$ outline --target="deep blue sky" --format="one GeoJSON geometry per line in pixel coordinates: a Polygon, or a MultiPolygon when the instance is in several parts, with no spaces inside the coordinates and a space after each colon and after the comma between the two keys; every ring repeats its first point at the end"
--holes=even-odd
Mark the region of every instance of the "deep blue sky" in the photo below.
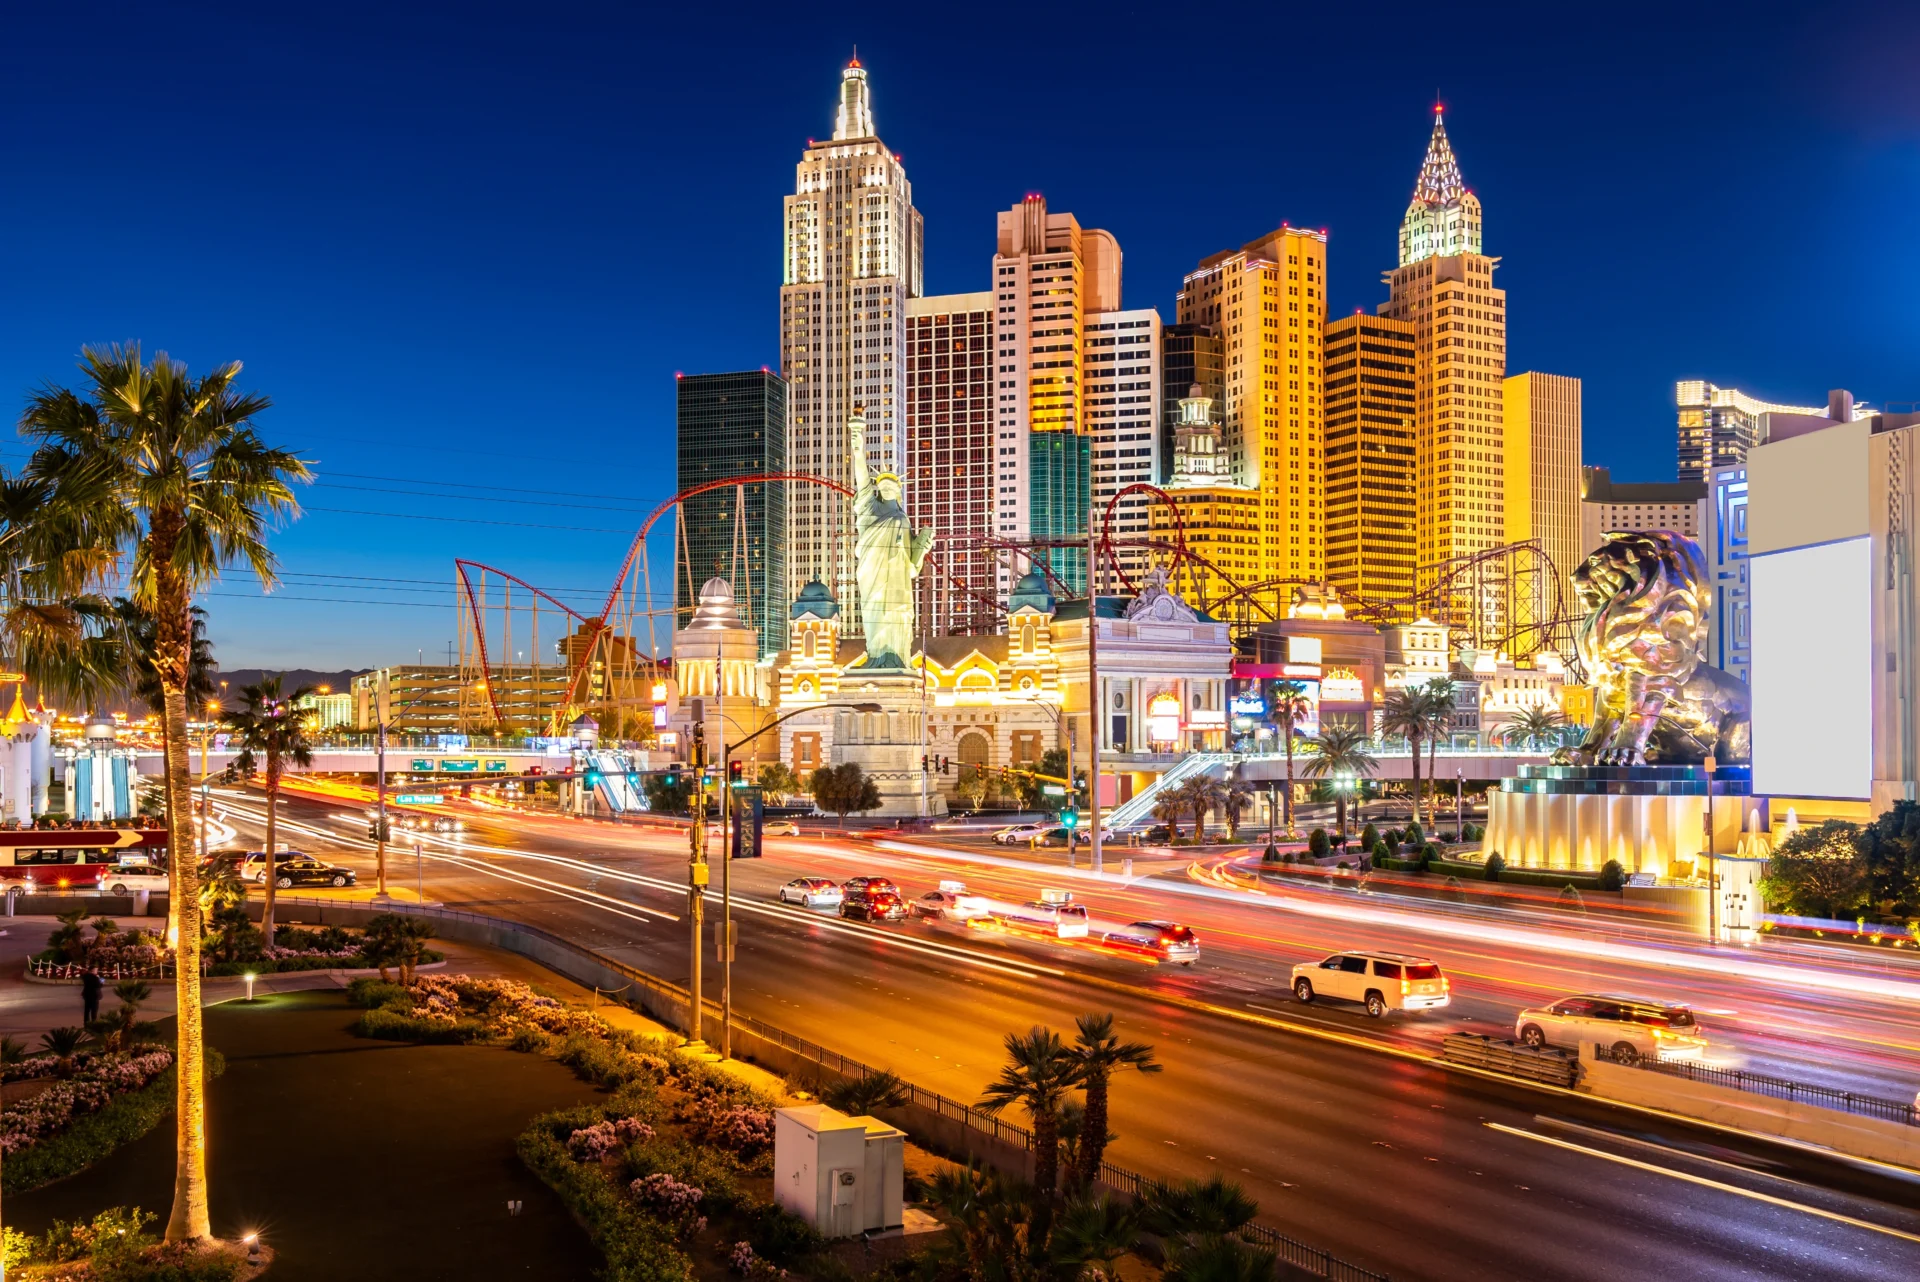
{"type": "Polygon", "coordinates": [[[273,599],[238,576],[212,600],[216,647],[227,666],[362,666],[444,651],[452,636],[452,557],[467,554],[561,589],[602,589],[641,516],[672,489],[674,375],[776,362],[780,203],[806,138],[828,133],[837,73],[854,43],[872,73],[881,136],[904,158],[926,226],[929,293],[985,287],[996,213],[1031,190],[1120,238],[1127,305],[1171,307],[1180,277],[1202,256],[1288,222],[1329,228],[1333,310],[1374,306],[1422,152],[1437,91],[1510,297],[1510,364],[1583,378],[1587,459],[1636,480],[1672,477],[1673,380],[1701,376],[1780,400],[1815,403],[1840,384],[1873,403],[1919,398],[1920,22],[1908,5],[1539,6],[1328,5],[862,6],[813,26],[825,6],[392,4],[55,6],[13,9],[0,74],[0,388],[15,406],[35,384],[68,378],[80,345],[136,338],[200,367],[242,358],[247,384],[274,397],[268,432],[317,462],[310,512],[276,542],[289,578],[273,599]]]}

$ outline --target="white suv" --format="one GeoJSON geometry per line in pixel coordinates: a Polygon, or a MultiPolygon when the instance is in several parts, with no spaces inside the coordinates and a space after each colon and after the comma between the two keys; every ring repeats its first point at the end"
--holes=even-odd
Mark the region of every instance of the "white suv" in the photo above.
{"type": "Polygon", "coordinates": [[[1429,959],[1394,953],[1358,951],[1334,954],[1317,963],[1301,963],[1293,966],[1293,993],[1302,1004],[1323,997],[1363,1003],[1369,1015],[1377,1018],[1392,1010],[1416,1011],[1444,1007],[1450,1003],[1450,985],[1438,964],[1429,959]]]}
{"type": "Polygon", "coordinates": [[[1595,994],[1566,998],[1547,1007],[1522,1010],[1515,1020],[1516,1038],[1533,1047],[1548,1044],[1573,1045],[1590,1041],[1607,1050],[1614,1062],[1632,1064],[1641,1059],[1699,1059],[1705,1051],[1706,1040],[1687,1006],[1638,997],[1612,994],[1595,994]]]}

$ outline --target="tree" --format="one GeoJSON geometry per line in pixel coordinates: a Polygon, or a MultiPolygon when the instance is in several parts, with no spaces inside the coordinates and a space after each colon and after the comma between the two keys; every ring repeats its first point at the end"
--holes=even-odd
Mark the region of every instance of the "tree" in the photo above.
{"type": "Polygon", "coordinates": [[[275,582],[275,562],[265,540],[271,522],[298,514],[290,484],[311,478],[306,465],[291,453],[265,445],[251,424],[272,402],[237,389],[237,361],[197,379],[163,354],[146,364],[138,346],[85,349],[81,364],[85,393],[48,385],[31,398],[19,426],[37,444],[27,473],[51,488],[50,506],[89,562],[98,547],[129,553],[129,594],[155,621],[153,663],[163,695],[163,738],[172,892],[182,900],[177,942],[178,1028],[175,1195],[166,1235],[168,1242],[211,1238],[206,1175],[205,1055],[196,862],[186,802],[191,793],[187,746],[187,688],[191,673],[193,600],[236,561],[244,561],[266,587],[275,582]]]}
{"type": "Polygon", "coordinates": [[[782,804],[792,795],[800,790],[799,782],[785,762],[776,761],[763,764],[758,773],[757,784],[767,796],[782,804]]]}
{"type": "Polygon", "coordinates": [[[1076,1183],[1085,1188],[1097,1180],[1107,1141],[1110,1079],[1116,1070],[1129,1067],[1143,1073],[1162,1072],[1162,1065],[1154,1058],[1152,1045],[1141,1042],[1121,1042],[1115,1033],[1113,1014],[1084,1014],[1077,1019],[1074,1045],[1068,1052],[1076,1067],[1078,1081],[1085,1097],[1085,1125],[1081,1139],[1076,1183]]]}
{"type": "Polygon", "coordinates": [[[1253,805],[1258,792],[1252,785],[1233,779],[1221,789],[1220,802],[1228,829],[1230,841],[1238,841],[1238,830],[1246,810],[1253,805]]]}
{"type": "Polygon", "coordinates": [[[120,1004],[113,1010],[97,1018],[87,1027],[109,1053],[128,1050],[135,1042],[150,1037],[152,1026],[140,1019],[141,1007],[151,997],[151,988],[146,982],[138,980],[121,980],[113,988],[120,1004]]]}
{"type": "Polygon", "coordinates": [[[1043,1198],[1051,1199],[1058,1182],[1058,1123],[1060,1107],[1070,1090],[1079,1083],[1079,1063],[1057,1033],[1037,1025],[1025,1034],[1008,1034],[1005,1039],[1007,1058],[998,1078],[983,1090],[978,1107],[985,1112],[996,1115],[1015,1102],[1023,1107],[1032,1122],[1035,1182],[1043,1198]]]}
{"type": "Polygon", "coordinates": [[[656,774],[645,775],[644,785],[650,809],[657,813],[685,814],[694,789],[691,777],[683,773],[675,776],[671,785],[667,781],[667,776],[656,774]]]}
{"type": "Polygon", "coordinates": [[[1286,758],[1287,780],[1285,799],[1285,829],[1289,838],[1295,836],[1294,815],[1294,741],[1298,726],[1315,716],[1316,707],[1301,683],[1285,680],[1275,687],[1269,710],[1270,718],[1281,731],[1286,758]]]}
{"type": "Polygon", "coordinates": [[[1204,1180],[1191,1179],[1172,1184],[1156,1184],[1146,1187],[1137,1203],[1145,1230],[1165,1240],[1205,1236],[1224,1236],[1237,1232],[1253,1221],[1259,1205],[1236,1183],[1215,1175],[1204,1180]]]}
{"type": "Polygon", "coordinates": [[[1184,800],[1187,811],[1193,815],[1195,826],[1194,840],[1197,844],[1204,840],[1206,816],[1212,811],[1224,805],[1224,790],[1221,784],[1209,775],[1192,776],[1177,787],[1177,794],[1184,800]]]}
{"type": "Polygon", "coordinates": [[[1435,759],[1437,744],[1440,738],[1449,734],[1453,715],[1457,708],[1456,687],[1450,678],[1436,677],[1427,682],[1429,724],[1427,737],[1428,751],[1428,787],[1429,791],[1428,812],[1431,827],[1433,822],[1435,802],[1431,794],[1438,787],[1435,759]]]}
{"type": "Polygon", "coordinates": [[[900,1078],[889,1070],[884,1070],[856,1079],[843,1079],[828,1086],[820,1092],[820,1099],[827,1105],[851,1116],[867,1115],[882,1107],[896,1108],[909,1104],[910,1097],[900,1078]]]}
{"type": "Polygon", "coordinates": [[[1162,1282],[1270,1282],[1275,1277],[1278,1258],[1275,1251],[1231,1236],[1205,1235],[1178,1242],[1167,1253],[1167,1264],[1162,1273],[1162,1282]]]}
{"type": "Polygon", "coordinates": [[[1861,844],[1866,860],[1872,898],[1893,910],[1903,905],[1910,911],[1920,904],[1920,803],[1901,800],[1861,831],[1861,844]]]}
{"type": "Polygon", "coordinates": [[[1188,804],[1178,785],[1173,788],[1163,788],[1156,795],[1153,808],[1154,816],[1168,825],[1170,844],[1180,838],[1180,822],[1188,810],[1188,804]]]}
{"type": "Polygon", "coordinates": [[[401,984],[412,986],[416,969],[426,953],[425,942],[436,934],[433,923],[425,918],[391,913],[376,913],[368,919],[363,936],[363,952],[366,959],[378,969],[383,981],[390,981],[389,968],[399,968],[401,984]]]}
{"type": "Polygon", "coordinates": [[[1526,707],[1512,718],[1501,732],[1502,739],[1509,747],[1523,749],[1557,745],[1565,734],[1566,720],[1559,710],[1547,705],[1526,707]]]}
{"type": "Polygon", "coordinates": [[[984,768],[963,765],[960,778],[956,786],[956,792],[959,798],[968,805],[970,810],[977,812],[984,802],[990,787],[990,779],[984,768]]]}
{"type": "Polygon", "coordinates": [[[1404,737],[1408,742],[1411,761],[1413,818],[1419,820],[1420,784],[1421,775],[1420,744],[1429,732],[1433,719],[1432,703],[1429,691],[1423,687],[1407,687],[1390,692],[1385,698],[1382,711],[1381,727],[1384,732],[1404,737]]]}
{"type": "Polygon", "coordinates": [[[812,789],[816,805],[820,810],[835,813],[843,823],[848,813],[863,812],[877,808],[882,802],[876,782],[866,776],[858,763],[848,762],[838,766],[823,766],[812,774],[812,789]]]}
{"type": "Polygon", "coordinates": [[[1793,913],[1837,919],[1858,909],[1870,886],[1861,830],[1853,824],[1831,819],[1816,826],[1803,828],[1782,842],[1770,855],[1761,888],[1767,904],[1793,913]]]}
{"type": "Polygon", "coordinates": [[[312,763],[312,746],[307,736],[306,719],[297,708],[299,701],[313,693],[313,686],[302,686],[288,693],[282,690],[284,674],[278,674],[241,688],[241,707],[225,713],[221,720],[240,749],[228,770],[243,777],[262,772],[266,799],[265,839],[266,865],[263,875],[264,903],[260,928],[265,946],[273,946],[278,869],[275,860],[277,829],[277,806],[284,769],[289,765],[308,768],[312,763]]]}
{"type": "Polygon", "coordinates": [[[1088,1277],[1112,1278],[1114,1262],[1133,1248],[1139,1236],[1138,1217],[1134,1209],[1103,1192],[1071,1198],[1062,1208],[1053,1225],[1048,1245],[1050,1254],[1056,1262],[1088,1277]]]}
{"type": "MultiPolygon", "coordinates": [[[[1320,737],[1308,741],[1313,753],[1304,764],[1303,771],[1310,778],[1328,781],[1350,779],[1358,786],[1377,769],[1377,761],[1371,750],[1370,741],[1356,722],[1343,718],[1330,718],[1321,728],[1320,737]]],[[[1347,835],[1347,795],[1345,790],[1336,787],[1334,792],[1339,832],[1343,840],[1347,835]]]]}

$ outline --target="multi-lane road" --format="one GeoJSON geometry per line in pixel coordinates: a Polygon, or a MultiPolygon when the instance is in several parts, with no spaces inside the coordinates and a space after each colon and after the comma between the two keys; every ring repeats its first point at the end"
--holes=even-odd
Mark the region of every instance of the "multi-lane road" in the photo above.
{"type": "MultiPolygon", "coordinates": [[[[1034,867],[976,844],[831,838],[769,839],[767,858],[732,865],[739,949],[733,977],[736,1007],[957,1098],[973,1098],[998,1068],[1002,1035],[1040,1023],[1067,1030],[1075,1013],[1112,1009],[1126,1035],[1155,1043],[1166,1072],[1123,1079],[1116,1088],[1114,1161],[1174,1177],[1220,1171],[1244,1183],[1274,1226],[1397,1278],[1883,1278],[1920,1257],[1920,1186],[1895,1172],[1447,1072],[1424,1062],[1446,1030],[1510,1031],[1519,1006],[1578,991],[1647,991],[1693,1002],[1723,1061],[1895,1095],[1920,1085],[1920,967],[1771,949],[1731,954],[1609,936],[1596,927],[1370,899],[1349,889],[1248,891],[1175,868],[1125,884],[1034,867]],[[1044,886],[1070,886],[1100,920],[1179,919],[1199,930],[1206,952],[1195,968],[1155,966],[1095,950],[933,924],[865,926],[774,903],[777,886],[803,872],[842,878],[864,870],[892,876],[910,896],[954,876],[995,899],[1029,900],[1044,886]],[[1358,946],[1432,955],[1452,977],[1455,1006],[1438,1015],[1373,1021],[1357,1010],[1298,1005],[1287,993],[1291,963],[1358,946]]],[[[672,980],[687,976],[685,833],[466,811],[458,838],[423,836],[419,875],[428,898],[552,929],[672,980]]],[[[371,873],[361,806],[297,799],[287,805],[288,839],[371,873]]],[[[225,819],[257,841],[258,801],[232,796],[225,819]]],[[[416,861],[403,844],[389,875],[411,887],[416,861]]]]}

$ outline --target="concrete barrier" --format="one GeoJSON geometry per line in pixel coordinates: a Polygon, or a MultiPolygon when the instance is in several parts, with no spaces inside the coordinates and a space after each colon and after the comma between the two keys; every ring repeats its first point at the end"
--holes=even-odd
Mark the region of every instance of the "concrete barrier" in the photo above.
{"type": "Polygon", "coordinates": [[[1920,1170],[1920,1127],[1846,1113],[1799,1101],[1784,1100],[1594,1058],[1590,1043],[1582,1053],[1582,1088],[1601,1098],[1657,1109],[1729,1127],[1799,1141],[1854,1156],[1920,1170]]]}

